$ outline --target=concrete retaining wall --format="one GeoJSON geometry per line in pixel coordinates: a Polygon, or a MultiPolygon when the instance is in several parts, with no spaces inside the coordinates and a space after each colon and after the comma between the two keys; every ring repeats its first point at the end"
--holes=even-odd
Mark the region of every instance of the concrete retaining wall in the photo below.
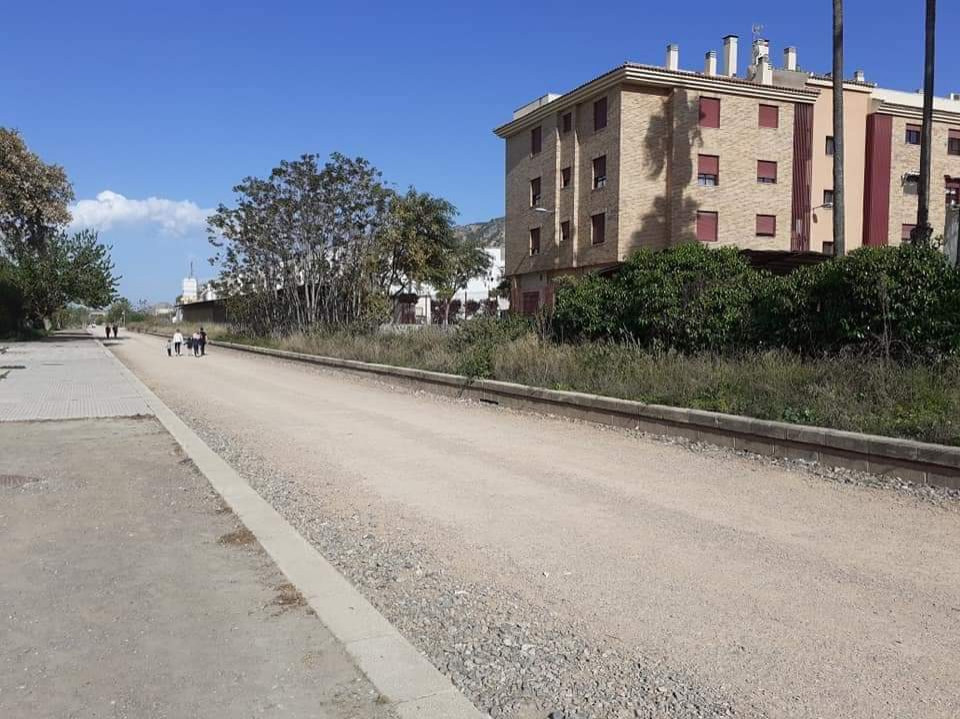
{"type": "Polygon", "coordinates": [[[472,380],[463,376],[278,350],[226,342],[211,342],[215,346],[309,363],[366,375],[375,375],[391,382],[448,395],[498,404],[514,408],[548,413],[657,434],[681,437],[766,455],[815,461],[828,465],[895,476],[917,483],[960,489],[960,448],[816,427],[763,420],[714,412],[665,406],[575,392],[558,391],[487,379],[472,380]]]}

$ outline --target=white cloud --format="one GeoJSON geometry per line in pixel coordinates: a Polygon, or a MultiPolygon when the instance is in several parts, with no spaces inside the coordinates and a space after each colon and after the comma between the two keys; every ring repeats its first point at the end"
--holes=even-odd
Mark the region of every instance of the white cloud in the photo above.
{"type": "Polygon", "coordinates": [[[106,190],[99,193],[95,199],[87,199],[76,201],[70,208],[73,219],[71,225],[72,229],[91,228],[107,230],[116,225],[135,225],[152,224],[159,225],[164,232],[175,235],[182,235],[191,230],[203,229],[206,225],[206,219],[214,210],[201,208],[195,203],[187,200],[177,201],[155,197],[150,197],[142,200],[130,199],[116,192],[106,190]]]}

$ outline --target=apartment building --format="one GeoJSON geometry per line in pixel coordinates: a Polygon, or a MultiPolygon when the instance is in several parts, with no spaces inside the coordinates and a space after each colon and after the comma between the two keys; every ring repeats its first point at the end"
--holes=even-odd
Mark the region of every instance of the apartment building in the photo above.
{"type": "MultiPolygon", "coordinates": [[[[724,37],[722,57],[708,51],[702,71],[680,70],[678,46],[668,45],[664,67],[626,63],[562,95],[548,94],[515,111],[512,120],[494,131],[506,141],[506,273],[513,281],[513,306],[527,313],[552,300],[553,281],[557,276],[614,267],[640,248],[662,248],[692,241],[751,249],[832,252],[832,80],[798,68],[796,48],[785,48],[782,67],[772,66],[768,40],[755,39],[746,71],[738,74],[738,37],[724,37]]],[[[916,180],[919,169],[919,129],[922,95],[879,89],[858,72],[845,85],[846,246],[895,244],[908,235],[916,216],[916,180]]],[[[936,99],[932,186],[931,217],[936,234],[942,231],[947,203],[960,201],[960,95],[936,99]]]]}

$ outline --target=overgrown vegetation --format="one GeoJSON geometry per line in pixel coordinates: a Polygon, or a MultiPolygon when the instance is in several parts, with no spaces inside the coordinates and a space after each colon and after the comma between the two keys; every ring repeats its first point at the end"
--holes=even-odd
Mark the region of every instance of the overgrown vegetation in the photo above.
{"type": "Polygon", "coordinates": [[[735,250],[710,250],[693,245],[658,253],[640,252],[613,278],[588,277],[560,288],[553,318],[481,318],[464,322],[454,329],[422,328],[410,331],[372,332],[361,326],[319,327],[278,337],[251,337],[228,327],[208,327],[211,337],[256,343],[296,351],[637,400],[956,445],[960,445],[960,276],[935,249],[922,246],[860,249],[843,258],[779,277],[751,270],[735,250]]]}
{"type": "Polygon", "coordinates": [[[656,351],[740,353],[766,349],[785,349],[807,357],[821,357],[853,352],[902,361],[936,361],[960,350],[960,273],[934,248],[924,245],[860,248],[845,257],[803,268],[785,277],[752,270],[738,252],[732,248],[710,249],[693,244],[662,252],[640,251],[612,278],[589,276],[558,290],[554,326],[558,336],[565,341],[604,340],[626,341],[656,351]]]}

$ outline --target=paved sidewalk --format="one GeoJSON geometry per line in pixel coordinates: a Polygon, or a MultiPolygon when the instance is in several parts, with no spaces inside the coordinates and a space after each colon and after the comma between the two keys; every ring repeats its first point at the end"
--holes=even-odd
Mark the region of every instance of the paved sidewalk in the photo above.
{"type": "Polygon", "coordinates": [[[2,365],[27,365],[0,382],[3,417],[69,418],[73,421],[0,422],[0,688],[0,717],[23,719],[58,717],[205,717],[317,717],[333,719],[387,719],[394,714],[340,645],[155,419],[121,370],[90,338],[20,345],[0,356],[2,365]],[[65,402],[40,382],[41,376],[63,388],[70,397],[65,402]],[[111,410],[140,417],[103,418],[111,410]],[[79,419],[85,410],[95,418],[79,419]]]}
{"type": "Polygon", "coordinates": [[[102,349],[86,332],[63,333],[43,341],[0,344],[7,349],[0,357],[0,381],[0,421],[49,420],[142,415],[151,414],[144,401],[112,362],[105,361],[102,349]]]}

